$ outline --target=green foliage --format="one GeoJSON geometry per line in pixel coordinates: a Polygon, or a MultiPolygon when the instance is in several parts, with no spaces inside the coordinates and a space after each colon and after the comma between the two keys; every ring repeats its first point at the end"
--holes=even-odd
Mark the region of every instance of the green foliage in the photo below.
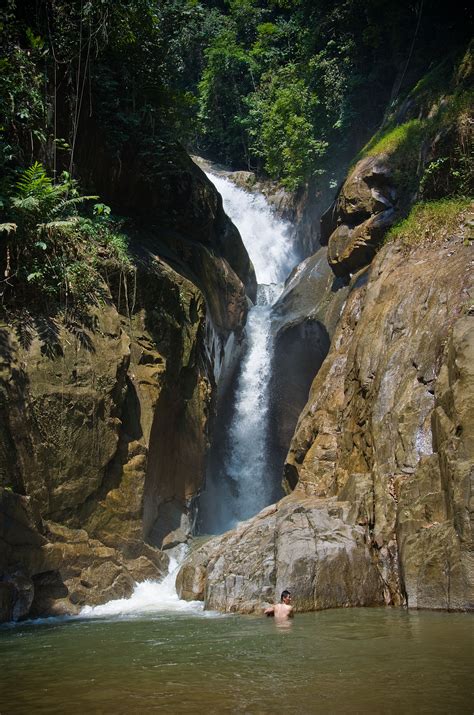
{"type": "MultiPolygon", "coordinates": [[[[150,139],[179,140],[215,159],[269,174],[293,189],[318,174],[326,184],[378,128],[389,100],[398,108],[414,84],[417,102],[431,103],[441,85],[451,82],[452,60],[425,74],[440,58],[467,43],[469,23],[455,18],[447,25],[445,11],[434,3],[394,3],[389,0],[346,0],[334,3],[329,0],[158,0],[44,0],[9,0],[0,12],[0,117],[0,207],[17,171],[39,160],[55,178],[65,167],[73,174],[77,157],[76,141],[91,117],[100,127],[109,150],[118,153],[127,145],[150,139]]],[[[456,81],[472,74],[472,59],[467,56],[456,81]]],[[[407,142],[399,137],[399,148],[407,142]]],[[[466,173],[458,164],[454,170],[466,173]]]]}
{"type": "Polygon", "coordinates": [[[474,207],[472,201],[465,198],[451,198],[441,200],[415,204],[406,218],[398,223],[390,229],[385,238],[385,242],[396,241],[409,245],[414,245],[426,242],[433,242],[448,239],[456,235],[467,235],[466,221],[470,211],[471,217],[474,207]]]}
{"type": "Polygon", "coordinates": [[[402,161],[406,155],[418,150],[421,139],[423,135],[424,126],[423,122],[417,119],[413,119],[404,123],[388,129],[377,132],[374,136],[361,152],[362,156],[373,156],[385,153],[395,158],[400,157],[402,161]]]}
{"type": "MultiPolygon", "coordinates": [[[[385,0],[372,0],[332,3],[327,0],[231,0],[212,4],[220,29],[208,41],[204,54],[204,69],[199,89],[200,112],[199,145],[216,159],[266,172],[293,190],[312,176],[325,172],[328,177],[337,163],[354,155],[354,146],[359,146],[376,131],[390,98],[397,104],[436,56],[436,37],[440,40],[439,53],[458,46],[459,37],[467,37],[460,26],[446,28],[444,14],[425,3],[420,24],[420,5],[395,4],[385,0]],[[239,72],[234,65],[240,63],[244,70],[239,72]]],[[[444,68],[418,88],[428,99],[438,81],[447,83],[453,64],[448,62],[444,68]]],[[[415,144],[414,127],[410,126],[408,137],[390,137],[399,144],[402,161],[402,147],[415,144]]]]}
{"type": "Polygon", "coordinates": [[[227,162],[236,164],[241,156],[248,157],[248,143],[242,122],[244,111],[244,99],[254,85],[253,72],[255,68],[252,59],[237,42],[235,30],[226,27],[214,40],[205,53],[207,64],[199,84],[200,100],[199,118],[204,138],[209,149],[217,153],[227,162]]]}
{"type": "Polygon", "coordinates": [[[431,109],[428,117],[424,120],[414,119],[398,124],[390,122],[382,129],[375,133],[371,140],[361,151],[354,161],[364,157],[386,154],[390,156],[390,163],[394,170],[395,183],[408,193],[418,191],[423,200],[441,198],[447,196],[459,196],[473,194],[473,163],[471,147],[471,112],[473,93],[455,87],[451,95],[441,91],[444,86],[437,83],[446,78],[444,62],[441,70],[435,70],[425,79],[419,82],[409,98],[424,101],[429,95],[431,109]],[[431,157],[425,158],[429,150],[431,157]]]}
{"type": "Polygon", "coordinates": [[[1,256],[6,279],[2,296],[4,303],[10,300],[23,301],[32,299],[49,302],[63,303],[65,307],[84,303],[92,300],[100,282],[100,273],[106,266],[125,271],[131,270],[131,264],[127,249],[127,241],[124,235],[118,231],[119,223],[110,216],[110,208],[103,204],[95,204],[93,218],[80,216],[79,209],[98,197],[81,195],[77,182],[64,172],[59,182],[54,184],[40,163],[36,162],[22,173],[9,200],[8,213],[11,221],[0,225],[1,256]]]}
{"type": "Polygon", "coordinates": [[[394,178],[396,185],[401,187],[403,191],[412,192],[416,190],[418,181],[417,174],[417,169],[420,159],[420,151],[426,132],[426,122],[414,119],[399,125],[377,132],[367,145],[363,149],[358,158],[365,156],[374,156],[382,154],[390,155],[390,164],[394,171],[394,178]]]}
{"type": "Polygon", "coordinates": [[[247,124],[252,141],[251,147],[255,156],[263,157],[265,169],[271,177],[279,179],[289,190],[294,190],[318,170],[318,158],[324,155],[328,143],[315,138],[316,129],[313,123],[314,112],[318,102],[316,95],[309,91],[304,81],[299,77],[296,65],[289,65],[280,69],[276,75],[267,75],[262,80],[263,89],[250,95],[248,99],[249,117],[247,124]]]}

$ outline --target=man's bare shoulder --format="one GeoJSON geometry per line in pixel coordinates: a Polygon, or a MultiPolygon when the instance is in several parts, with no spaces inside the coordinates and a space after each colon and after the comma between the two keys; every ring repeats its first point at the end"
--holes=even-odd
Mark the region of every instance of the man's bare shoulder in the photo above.
{"type": "Polygon", "coordinates": [[[282,618],[288,618],[293,616],[293,606],[286,604],[276,604],[274,607],[274,611],[275,617],[282,618]]]}

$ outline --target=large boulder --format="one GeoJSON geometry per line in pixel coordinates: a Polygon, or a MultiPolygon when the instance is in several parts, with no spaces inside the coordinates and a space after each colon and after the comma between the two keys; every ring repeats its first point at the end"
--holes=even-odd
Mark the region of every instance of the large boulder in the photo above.
{"type": "Polygon", "coordinates": [[[387,230],[396,218],[396,205],[397,193],[388,156],[383,155],[361,159],[350,172],[333,204],[321,218],[321,245],[328,245],[328,260],[334,273],[339,276],[349,275],[371,262],[387,230]]]}
{"type": "Polygon", "coordinates": [[[347,504],[333,500],[297,499],[289,496],[220,537],[210,540],[202,547],[193,552],[178,574],[177,589],[182,598],[204,600],[206,608],[228,612],[261,613],[264,607],[278,599],[280,592],[287,588],[293,590],[295,609],[303,611],[357,605],[384,604],[383,583],[373,561],[366,541],[364,528],[346,521],[347,504]]]}

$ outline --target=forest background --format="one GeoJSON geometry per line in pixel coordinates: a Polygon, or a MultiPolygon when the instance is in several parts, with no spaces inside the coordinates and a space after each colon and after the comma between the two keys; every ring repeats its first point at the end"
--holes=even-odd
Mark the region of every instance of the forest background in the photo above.
{"type": "MultiPolygon", "coordinates": [[[[87,294],[105,260],[127,271],[127,227],[96,195],[97,189],[81,169],[80,147],[91,135],[117,157],[127,147],[153,171],[176,161],[176,142],[207,158],[275,180],[294,193],[310,182],[325,191],[336,189],[349,163],[391,112],[395,111],[418,81],[438,86],[448,82],[469,41],[471,12],[465,7],[450,13],[439,3],[422,0],[404,3],[381,0],[172,0],[8,0],[0,14],[0,39],[3,50],[0,65],[0,209],[2,213],[2,261],[7,284],[2,289],[2,300],[8,299],[11,283],[15,283],[15,302],[42,295],[50,300],[71,300],[87,294]]],[[[448,193],[465,193],[463,167],[457,167],[460,179],[448,193]]]]}

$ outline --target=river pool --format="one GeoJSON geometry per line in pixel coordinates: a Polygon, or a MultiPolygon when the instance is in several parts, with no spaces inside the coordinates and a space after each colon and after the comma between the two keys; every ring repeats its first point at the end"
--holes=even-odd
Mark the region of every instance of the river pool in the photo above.
{"type": "Polygon", "coordinates": [[[286,627],[279,627],[272,618],[188,612],[54,620],[0,627],[0,715],[23,713],[144,713],[149,712],[182,714],[228,713],[283,714],[330,713],[472,713],[474,709],[473,684],[473,615],[405,611],[401,609],[344,609],[297,615],[286,627]]]}

